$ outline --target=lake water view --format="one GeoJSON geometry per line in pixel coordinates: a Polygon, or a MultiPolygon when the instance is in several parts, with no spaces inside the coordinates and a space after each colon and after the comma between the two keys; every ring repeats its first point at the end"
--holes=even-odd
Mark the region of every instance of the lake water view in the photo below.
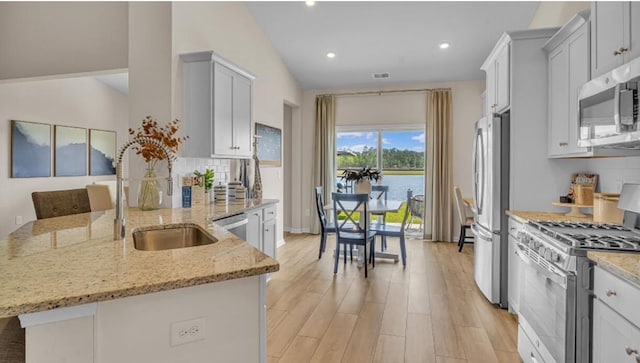
{"type": "MultiPolygon", "coordinates": [[[[406,200],[406,194],[408,189],[412,190],[414,195],[419,195],[424,194],[424,175],[383,175],[382,181],[379,183],[382,185],[388,185],[389,187],[388,199],[395,200],[406,200]]],[[[340,183],[340,178],[337,179],[340,183]]]]}

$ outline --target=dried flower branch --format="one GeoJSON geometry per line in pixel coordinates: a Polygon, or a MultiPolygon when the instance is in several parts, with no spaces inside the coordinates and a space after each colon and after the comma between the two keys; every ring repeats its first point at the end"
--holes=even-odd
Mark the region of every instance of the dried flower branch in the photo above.
{"type": "MultiPolygon", "coordinates": [[[[146,116],[142,121],[142,125],[136,130],[129,128],[128,132],[135,137],[149,137],[158,140],[168,147],[174,154],[177,153],[179,145],[189,138],[189,136],[176,136],[179,130],[181,121],[176,119],[163,126],[159,127],[159,123],[150,116],[146,116]]],[[[132,147],[138,155],[142,155],[146,162],[152,162],[167,159],[162,149],[152,144],[143,144],[141,145],[135,145],[132,147]]]]}

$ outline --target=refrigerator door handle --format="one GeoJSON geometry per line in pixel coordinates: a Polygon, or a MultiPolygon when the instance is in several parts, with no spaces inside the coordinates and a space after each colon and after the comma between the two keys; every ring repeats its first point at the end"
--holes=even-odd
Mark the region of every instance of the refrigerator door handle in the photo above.
{"type": "Polygon", "coordinates": [[[489,242],[492,242],[493,237],[492,233],[486,231],[478,226],[478,225],[474,223],[471,225],[471,229],[474,235],[481,237],[489,242]]]}
{"type": "Polygon", "coordinates": [[[484,186],[480,183],[484,183],[484,174],[485,170],[483,150],[484,148],[481,128],[476,128],[476,136],[474,140],[474,157],[473,161],[474,185],[474,198],[476,202],[475,206],[477,214],[482,214],[483,204],[483,190],[484,186]]]}

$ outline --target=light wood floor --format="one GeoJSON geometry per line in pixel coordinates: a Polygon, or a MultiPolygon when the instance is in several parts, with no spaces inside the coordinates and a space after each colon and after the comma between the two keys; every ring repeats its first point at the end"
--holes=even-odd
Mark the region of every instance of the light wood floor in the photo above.
{"type": "MultiPolygon", "coordinates": [[[[317,259],[319,235],[286,235],[286,244],[277,250],[280,271],[273,275],[267,286],[267,350],[269,363],[308,362],[429,362],[446,363],[469,362],[511,363],[520,362],[516,349],[517,323],[509,313],[490,304],[476,287],[473,278],[473,245],[465,245],[463,253],[458,253],[455,243],[438,243],[407,239],[408,257],[406,269],[400,264],[377,259],[375,269],[369,270],[369,279],[364,279],[364,271],[357,268],[356,262],[347,262],[346,266],[340,261],[338,273],[334,275],[332,250],[336,244],[331,236],[321,260],[317,259]]],[[[397,239],[388,239],[389,251],[399,251],[397,239]]]]}

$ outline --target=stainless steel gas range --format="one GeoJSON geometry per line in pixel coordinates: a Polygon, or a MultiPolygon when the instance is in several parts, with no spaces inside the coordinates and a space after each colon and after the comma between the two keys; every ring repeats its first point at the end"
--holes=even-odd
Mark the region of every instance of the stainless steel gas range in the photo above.
{"type": "Polygon", "coordinates": [[[520,233],[517,253],[523,265],[520,275],[520,296],[518,350],[524,362],[569,363],[587,363],[591,361],[591,326],[593,277],[593,263],[585,257],[588,250],[602,250],[628,252],[640,252],[640,184],[624,184],[618,208],[625,210],[623,225],[571,222],[529,221],[520,233]]]}

